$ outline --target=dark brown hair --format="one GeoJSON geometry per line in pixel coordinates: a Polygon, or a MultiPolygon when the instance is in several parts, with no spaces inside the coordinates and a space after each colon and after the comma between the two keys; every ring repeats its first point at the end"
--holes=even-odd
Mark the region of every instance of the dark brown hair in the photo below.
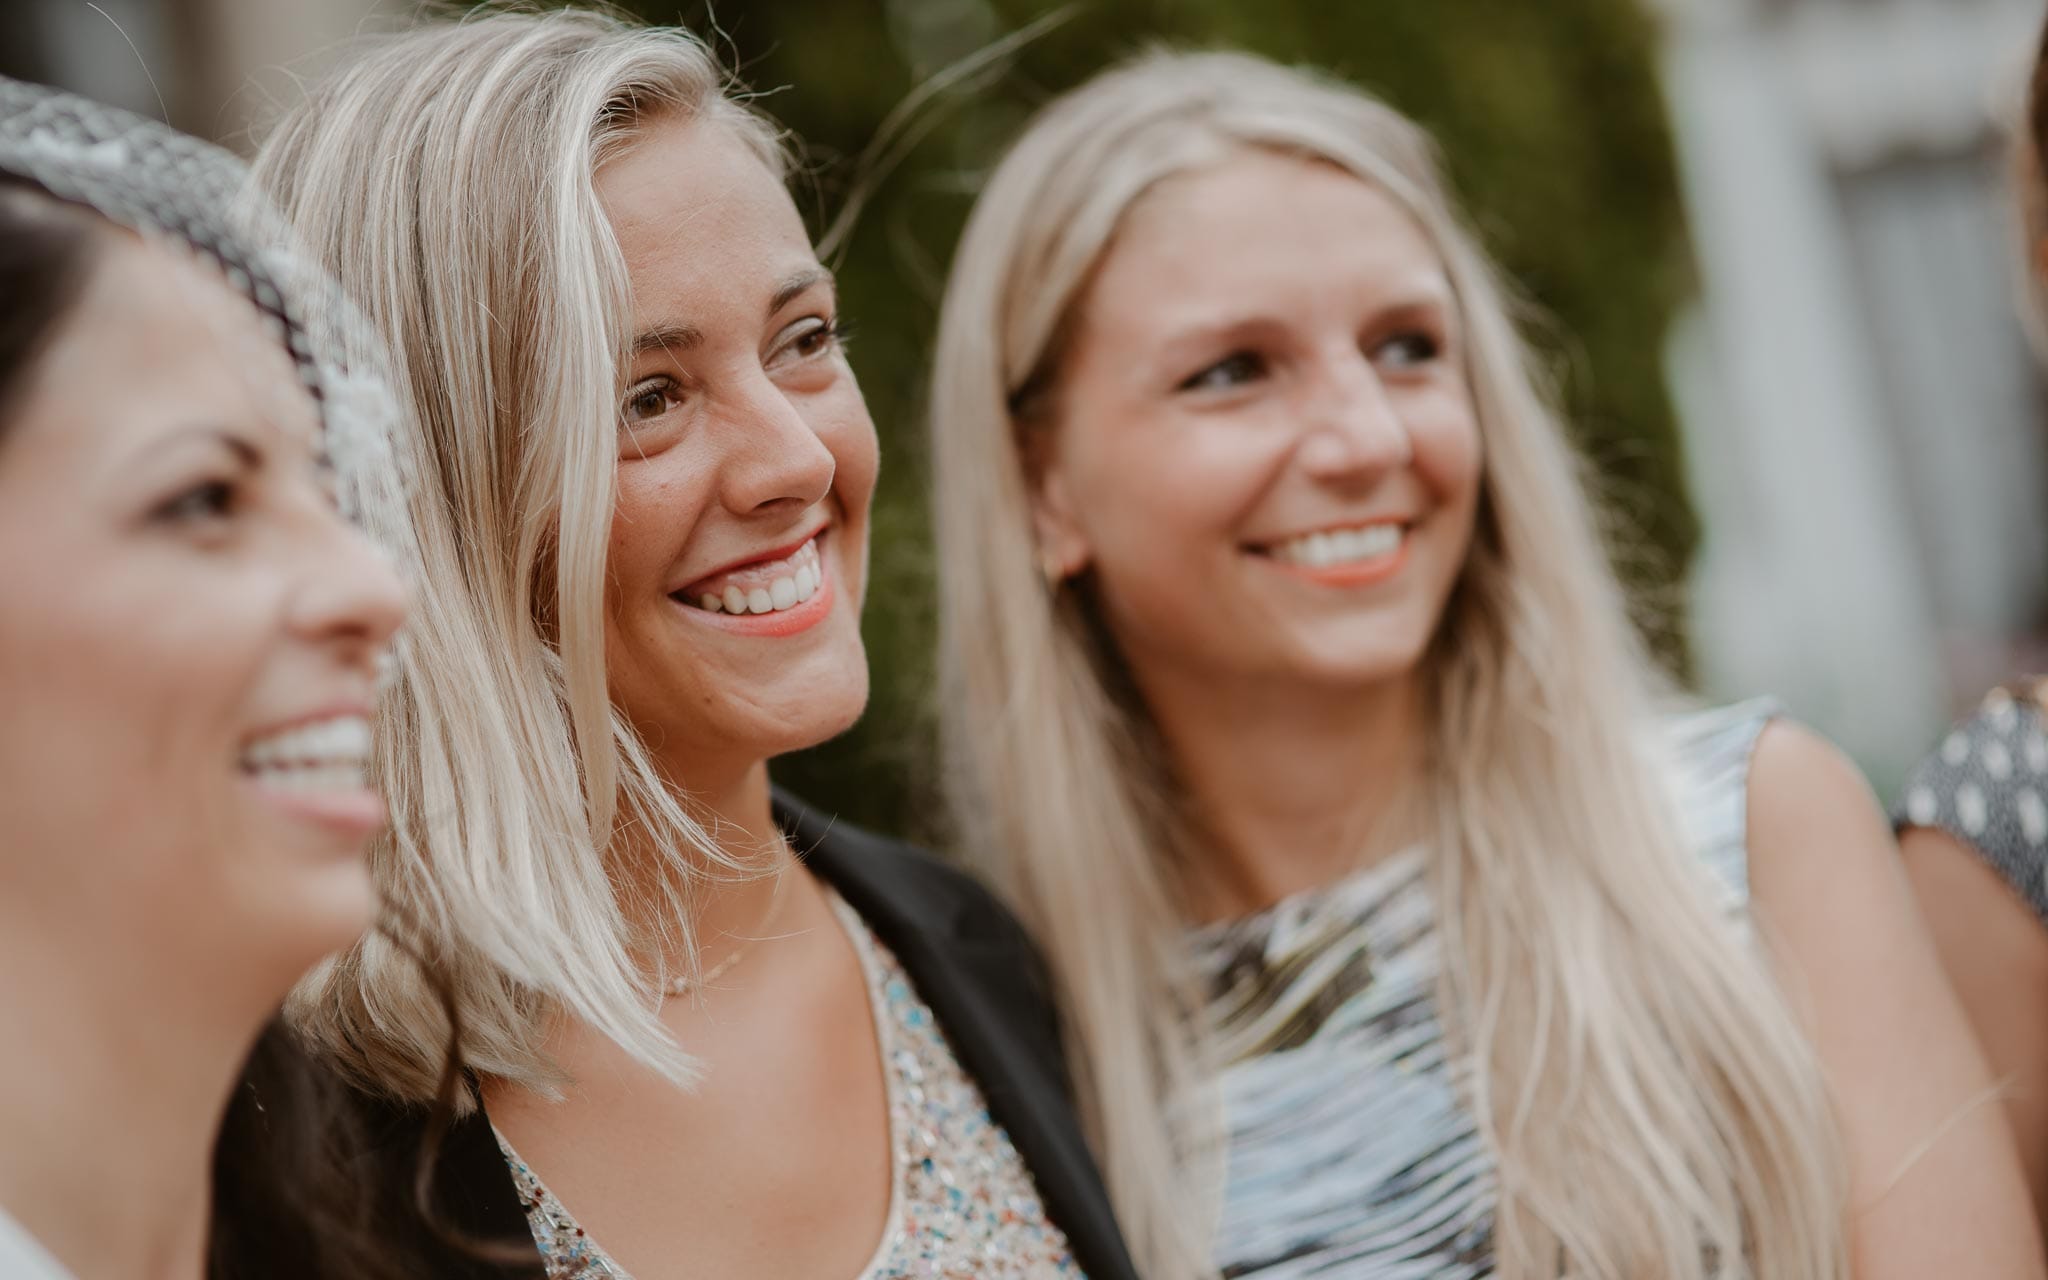
{"type": "Polygon", "coordinates": [[[494,1242],[472,1240],[443,1221],[432,1202],[438,1153],[468,1080],[459,1055],[460,1020],[450,989],[437,969],[423,964],[429,982],[442,996],[450,1023],[439,1094],[430,1108],[393,1110],[388,1101],[369,1097],[308,1048],[281,1019],[272,1020],[258,1040],[227,1110],[215,1149],[207,1280],[270,1280],[287,1259],[294,1280],[417,1280],[412,1257],[426,1240],[438,1240],[481,1262],[513,1262],[529,1256],[494,1242]],[[410,1133],[401,1144],[390,1130],[395,1115],[410,1133]]]}
{"type": "Polygon", "coordinates": [[[0,433],[4,429],[48,342],[76,304],[90,275],[107,224],[82,208],[56,200],[32,184],[0,174],[0,297],[7,301],[0,309],[0,433]]]}

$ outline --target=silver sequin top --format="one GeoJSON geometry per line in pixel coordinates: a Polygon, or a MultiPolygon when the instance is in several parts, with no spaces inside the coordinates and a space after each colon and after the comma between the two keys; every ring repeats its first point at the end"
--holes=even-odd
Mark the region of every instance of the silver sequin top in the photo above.
{"type": "MultiPolygon", "coordinates": [[[[897,959],[836,894],[832,905],[860,955],[885,1068],[895,1175],[884,1234],[858,1280],[1022,1280],[1046,1277],[1083,1277],[1062,1232],[1050,1222],[1029,1173],[1002,1127],[992,1118],[980,1090],[957,1062],[932,1012],[916,993],[897,959]]],[[[499,1136],[550,1280],[631,1280],[501,1137],[499,1136]]]]}

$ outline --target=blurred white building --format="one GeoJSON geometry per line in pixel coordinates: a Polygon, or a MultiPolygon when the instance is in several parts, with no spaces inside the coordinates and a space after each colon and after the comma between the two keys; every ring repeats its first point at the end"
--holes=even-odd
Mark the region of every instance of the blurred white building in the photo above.
{"type": "Polygon", "coordinates": [[[1706,539],[1694,578],[1695,635],[1709,692],[1724,696],[1771,693],[1848,748],[1886,789],[1985,686],[2039,666],[2048,580],[2048,445],[2041,383],[2018,317],[2022,255],[2006,182],[2008,122],[2016,119],[2043,12],[2042,0],[1651,0],[1663,26],[1663,71],[1701,283],[1700,303],[1675,329],[1666,353],[1706,539]]]}
{"type": "Polygon", "coordinates": [[[245,149],[247,127],[263,113],[266,97],[287,98],[292,69],[318,64],[318,55],[380,19],[413,6],[409,0],[0,0],[0,71],[57,84],[136,112],[167,119],[187,131],[245,149]]]}

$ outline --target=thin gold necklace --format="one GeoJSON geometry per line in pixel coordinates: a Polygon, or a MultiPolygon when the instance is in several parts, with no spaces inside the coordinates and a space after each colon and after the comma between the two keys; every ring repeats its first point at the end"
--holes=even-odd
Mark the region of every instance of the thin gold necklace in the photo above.
{"type": "Polygon", "coordinates": [[[694,978],[686,974],[671,978],[664,986],[665,998],[682,996],[693,989],[701,990],[708,987],[735,967],[755,943],[764,940],[769,926],[775,919],[782,901],[785,882],[782,872],[778,872],[776,884],[772,892],[770,904],[756,928],[756,937],[748,939],[711,969],[694,978]]]}

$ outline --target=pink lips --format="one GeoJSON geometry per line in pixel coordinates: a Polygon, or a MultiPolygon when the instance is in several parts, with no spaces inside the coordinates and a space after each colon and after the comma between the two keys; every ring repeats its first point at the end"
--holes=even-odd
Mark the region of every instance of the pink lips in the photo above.
{"type": "Polygon", "coordinates": [[[789,559],[814,540],[818,540],[822,551],[824,536],[829,526],[822,524],[810,532],[778,548],[733,561],[699,577],[686,586],[673,590],[670,594],[690,601],[705,593],[707,586],[719,579],[757,565],[789,559]]]}
{"type": "Polygon", "coordinates": [[[386,824],[389,815],[383,799],[367,783],[372,738],[371,711],[366,701],[340,700],[294,716],[246,738],[237,765],[245,781],[268,804],[295,819],[325,827],[361,841],[386,824]]]}
{"type": "Polygon", "coordinates": [[[365,789],[348,791],[292,793],[265,786],[260,779],[250,777],[249,784],[260,792],[268,803],[291,817],[316,824],[363,841],[384,828],[388,821],[388,809],[382,797],[375,790],[365,789]]]}
{"type": "Polygon", "coordinates": [[[678,601],[676,605],[694,619],[735,634],[771,638],[788,637],[810,630],[831,614],[836,594],[835,583],[826,558],[821,557],[819,563],[821,578],[818,588],[810,598],[788,609],[758,614],[713,613],[678,601]]]}

